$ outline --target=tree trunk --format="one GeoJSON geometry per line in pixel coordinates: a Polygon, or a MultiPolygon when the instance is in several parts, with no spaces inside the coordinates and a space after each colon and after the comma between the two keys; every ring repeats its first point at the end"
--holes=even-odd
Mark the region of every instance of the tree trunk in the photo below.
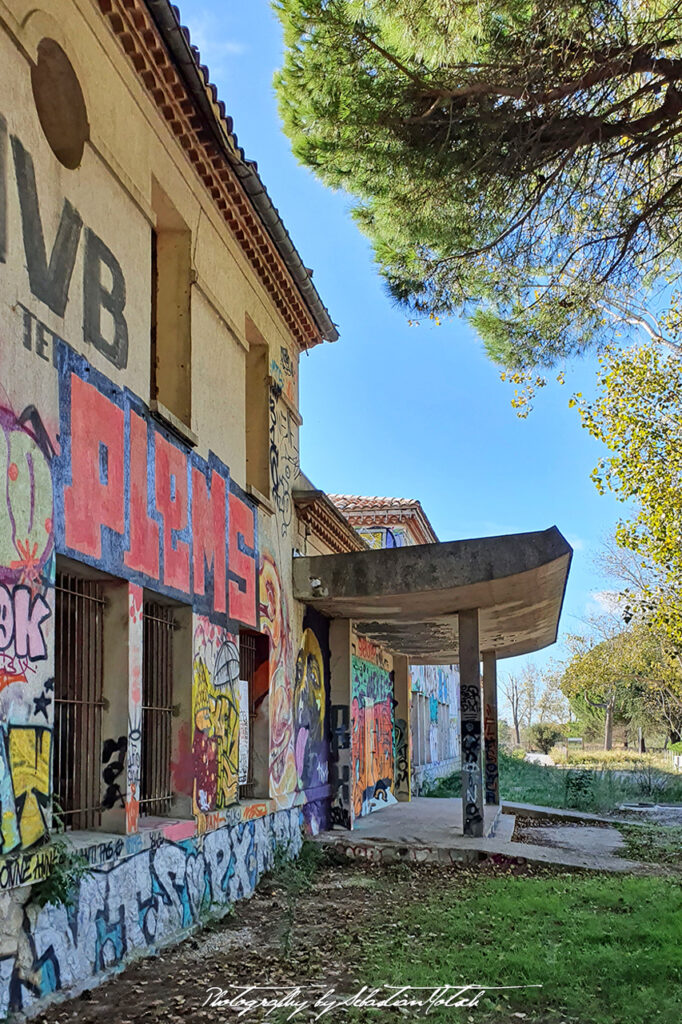
{"type": "Polygon", "coordinates": [[[515,731],[516,745],[519,746],[521,745],[520,735],[519,720],[517,715],[514,715],[513,718],[514,729],[515,731]]]}
{"type": "Polygon", "coordinates": [[[642,754],[646,752],[646,747],[645,740],[642,728],[640,726],[638,733],[638,741],[639,753],[642,754]]]}
{"type": "Polygon", "coordinates": [[[609,752],[612,748],[613,736],[613,724],[614,710],[612,702],[608,702],[606,707],[605,716],[604,745],[604,750],[609,752]]]}

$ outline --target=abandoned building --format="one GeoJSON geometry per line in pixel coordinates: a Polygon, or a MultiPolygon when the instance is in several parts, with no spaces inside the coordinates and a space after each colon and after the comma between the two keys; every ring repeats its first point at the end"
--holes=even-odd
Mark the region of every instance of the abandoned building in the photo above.
{"type": "MultiPolygon", "coordinates": [[[[459,736],[459,675],[457,665],[410,665],[410,719],[409,738],[410,798],[428,790],[431,784],[450,775],[460,767],[459,736]]],[[[438,543],[438,538],[419,501],[410,499],[329,494],[332,501],[371,549],[391,548],[419,544],[438,543]]]]}
{"type": "Polygon", "coordinates": [[[0,0],[0,391],[5,491],[0,507],[0,1011],[34,1011],[57,992],[88,988],[134,955],[175,940],[253,889],[280,843],[296,854],[303,829],[316,833],[411,796],[410,735],[415,769],[461,757],[464,773],[462,828],[480,834],[484,803],[498,803],[494,685],[496,659],[554,642],[571,551],[558,531],[439,544],[422,513],[380,526],[394,541],[375,547],[369,534],[299,472],[298,374],[300,353],[337,338],[337,331],[252,162],[244,154],[199,54],[168,0],[0,0]],[[35,898],[62,848],[60,834],[88,863],[70,906],[35,898]],[[448,686],[438,683],[437,667],[451,666],[448,686]],[[484,655],[484,720],[481,706],[480,656],[484,655]]]}

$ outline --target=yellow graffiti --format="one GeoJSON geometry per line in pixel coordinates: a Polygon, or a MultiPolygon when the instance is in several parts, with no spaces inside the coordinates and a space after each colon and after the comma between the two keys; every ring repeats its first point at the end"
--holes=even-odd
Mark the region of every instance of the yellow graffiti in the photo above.
{"type": "Polygon", "coordinates": [[[16,813],[19,824],[22,847],[29,847],[43,837],[47,830],[46,812],[49,804],[51,745],[51,732],[46,728],[10,725],[8,738],[9,760],[14,792],[16,813]]]}
{"type": "Polygon", "coordinates": [[[193,749],[194,771],[194,809],[197,814],[226,807],[238,800],[238,766],[239,714],[238,699],[231,686],[225,685],[218,690],[214,685],[204,660],[199,656],[194,659],[193,678],[192,713],[194,725],[193,749]]]}

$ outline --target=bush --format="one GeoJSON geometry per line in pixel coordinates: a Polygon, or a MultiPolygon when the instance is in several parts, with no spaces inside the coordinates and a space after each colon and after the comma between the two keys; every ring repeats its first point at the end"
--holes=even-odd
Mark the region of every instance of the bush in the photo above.
{"type": "Polygon", "coordinates": [[[543,754],[549,754],[550,750],[562,736],[562,732],[556,726],[549,724],[539,723],[532,726],[530,733],[531,741],[534,746],[539,748],[543,754]]]}
{"type": "Polygon", "coordinates": [[[456,772],[435,781],[428,781],[423,784],[419,795],[423,797],[446,798],[457,797],[461,795],[461,772],[456,772]]]}
{"type": "Polygon", "coordinates": [[[69,907],[73,906],[81,879],[92,871],[84,855],[72,849],[62,838],[53,841],[54,858],[50,866],[49,874],[32,886],[31,901],[41,908],[49,904],[69,907]]]}

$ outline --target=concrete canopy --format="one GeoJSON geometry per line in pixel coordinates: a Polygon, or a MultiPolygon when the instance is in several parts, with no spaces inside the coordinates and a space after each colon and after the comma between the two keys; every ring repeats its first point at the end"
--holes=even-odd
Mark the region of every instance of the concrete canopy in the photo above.
{"type": "Polygon", "coordinates": [[[552,644],[556,640],[560,613],[573,550],[555,526],[543,531],[467,540],[294,559],[294,596],[332,618],[354,619],[360,632],[393,652],[406,655],[412,663],[448,664],[458,661],[458,611],[479,608],[480,650],[495,651],[498,658],[524,655],[552,644]]]}

